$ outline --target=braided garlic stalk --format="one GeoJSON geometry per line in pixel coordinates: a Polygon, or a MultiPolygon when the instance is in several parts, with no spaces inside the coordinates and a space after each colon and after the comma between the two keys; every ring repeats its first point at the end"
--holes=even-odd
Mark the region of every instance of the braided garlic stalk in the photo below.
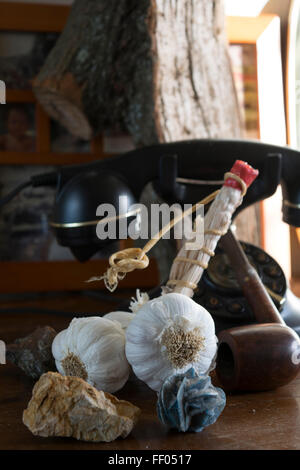
{"type": "Polygon", "coordinates": [[[225,174],[225,182],[220,191],[211,205],[204,219],[204,242],[203,247],[199,250],[186,250],[186,243],[182,247],[174,261],[170,273],[170,277],[166,287],[170,287],[172,292],[181,293],[193,298],[194,290],[202,277],[203,271],[207,268],[210,258],[214,255],[214,251],[221,236],[227,232],[230,226],[233,213],[242,202],[243,198],[248,188],[258,175],[259,172],[243,161],[236,161],[230,172],[225,174]]]}
{"type": "Polygon", "coordinates": [[[109,259],[109,268],[102,276],[90,278],[87,282],[99,281],[103,280],[107,288],[112,292],[117,288],[118,282],[124,278],[126,274],[137,269],[145,269],[149,263],[148,253],[161,237],[173,227],[176,223],[196,210],[198,204],[207,204],[214,200],[204,220],[205,229],[204,246],[199,250],[188,251],[184,245],[175,259],[170,272],[170,278],[166,286],[171,291],[192,297],[195,288],[208,264],[210,257],[214,255],[214,251],[220,237],[226,233],[230,225],[232,214],[241,203],[247,189],[258,175],[258,171],[243,161],[236,161],[231,172],[225,174],[225,182],[221,190],[216,191],[208,196],[181,215],[173,220],[142,248],[129,248],[113,254],[109,259]]]}

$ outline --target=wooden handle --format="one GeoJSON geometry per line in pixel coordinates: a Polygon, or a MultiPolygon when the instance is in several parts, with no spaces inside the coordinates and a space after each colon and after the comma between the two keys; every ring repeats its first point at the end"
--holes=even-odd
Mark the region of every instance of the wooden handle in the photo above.
{"type": "Polygon", "coordinates": [[[229,229],[226,235],[222,237],[221,243],[223,248],[230,260],[232,268],[233,268],[236,274],[238,282],[253,312],[258,323],[276,323],[286,325],[266,290],[257,272],[248,260],[239,242],[230,229],[229,229]]]}

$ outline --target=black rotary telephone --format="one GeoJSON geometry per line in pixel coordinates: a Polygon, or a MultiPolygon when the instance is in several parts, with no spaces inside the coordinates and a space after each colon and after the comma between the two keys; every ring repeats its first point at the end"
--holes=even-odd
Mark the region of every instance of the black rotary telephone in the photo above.
{"type": "MultiPolygon", "coordinates": [[[[87,164],[62,167],[56,172],[32,177],[31,181],[23,184],[0,202],[0,206],[7,201],[28,184],[35,186],[48,185],[57,185],[56,199],[51,224],[61,245],[69,247],[78,260],[85,261],[108,244],[109,240],[99,240],[96,235],[96,225],[102,217],[96,217],[96,208],[102,203],[109,203],[117,207],[118,197],[126,195],[129,205],[139,200],[142,190],[148,182],[154,182],[156,189],[168,203],[194,204],[221,186],[224,174],[237,159],[244,160],[260,171],[259,176],[249,189],[241,205],[233,216],[250,205],[271,196],[281,183],[283,195],[283,204],[282,209],[284,222],[297,227],[300,227],[300,152],[287,147],[274,146],[254,141],[201,139],[188,141],[160,144],[138,149],[115,157],[87,164]]],[[[194,297],[212,313],[216,323],[217,331],[230,327],[254,322],[254,318],[246,301],[242,295],[227,258],[220,243],[216,252],[201,280],[194,297]]],[[[244,249],[251,262],[256,268],[263,282],[286,322],[300,334],[300,301],[289,290],[284,274],[277,262],[261,249],[248,243],[242,243],[244,249]]],[[[120,214],[130,223],[133,216],[128,213],[120,214]]],[[[151,294],[157,296],[157,289],[151,294]]]]}

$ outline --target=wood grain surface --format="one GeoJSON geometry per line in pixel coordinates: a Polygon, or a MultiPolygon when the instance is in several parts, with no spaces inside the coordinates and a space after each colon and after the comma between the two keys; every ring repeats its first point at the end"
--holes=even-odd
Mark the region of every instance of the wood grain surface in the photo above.
{"type": "MultiPolygon", "coordinates": [[[[217,450],[252,450],[300,449],[300,375],[290,384],[272,392],[234,395],[228,396],[226,408],[216,423],[200,433],[179,433],[173,430],[169,430],[160,423],[156,415],[156,394],[135,378],[131,378],[123,390],[115,394],[120,398],[128,400],[141,408],[142,412],[140,420],[130,436],[124,440],[120,439],[112,443],[91,444],[65,438],[41,438],[33,436],[22,423],[22,413],[30,399],[33,382],[14,366],[9,364],[0,366],[0,450],[142,450],[146,449],[165,450],[190,450],[194,449],[217,450]]],[[[0,338],[7,342],[26,335],[39,325],[49,325],[58,330],[65,329],[71,318],[56,315],[34,314],[0,314],[0,338]]],[[[71,295],[60,294],[55,297],[40,298],[39,300],[1,303],[1,310],[5,307],[39,307],[64,310],[71,312],[98,312],[104,313],[114,308],[113,303],[103,302],[77,294],[71,295]]],[[[122,293],[127,296],[132,294],[122,293]]]]}

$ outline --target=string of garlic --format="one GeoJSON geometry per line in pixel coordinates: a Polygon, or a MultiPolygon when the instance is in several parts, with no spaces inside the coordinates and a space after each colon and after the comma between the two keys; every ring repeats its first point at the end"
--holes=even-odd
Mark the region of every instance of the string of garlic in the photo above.
{"type": "Polygon", "coordinates": [[[146,303],[130,323],[126,331],[126,355],[128,360],[137,376],[155,390],[159,391],[166,379],[172,375],[181,374],[192,368],[200,375],[207,374],[213,368],[217,350],[214,322],[210,314],[205,309],[190,298],[213,252],[220,237],[229,227],[233,213],[242,200],[242,196],[246,193],[247,188],[257,176],[258,172],[244,162],[237,161],[230,172],[225,175],[225,183],[210,207],[205,217],[205,228],[204,247],[197,251],[189,252],[183,247],[179,253],[179,260],[188,266],[179,273],[177,269],[179,264],[175,262],[171,270],[171,278],[167,285],[168,288],[174,287],[174,292],[165,294],[158,298],[146,303]]]}

